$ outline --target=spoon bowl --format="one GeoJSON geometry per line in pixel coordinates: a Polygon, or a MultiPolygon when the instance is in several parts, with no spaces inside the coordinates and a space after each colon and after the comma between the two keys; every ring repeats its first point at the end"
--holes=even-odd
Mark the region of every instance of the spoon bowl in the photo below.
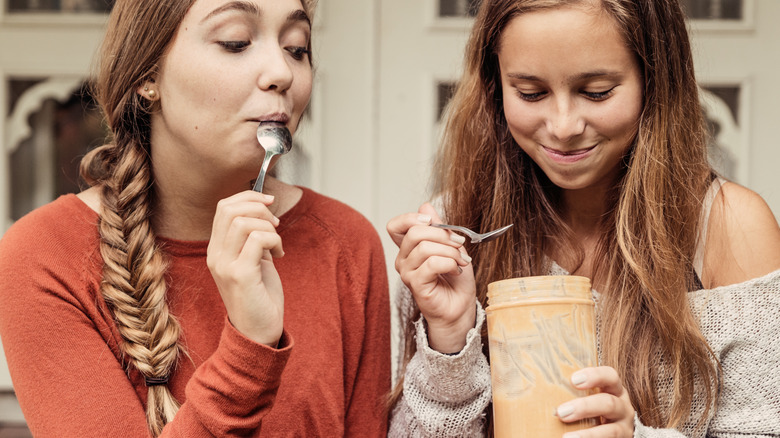
{"type": "Polygon", "coordinates": [[[265,155],[259,175],[253,187],[253,191],[262,192],[265,177],[272,157],[276,155],[282,155],[288,153],[292,148],[292,138],[289,130],[284,126],[278,123],[261,123],[257,130],[257,139],[260,145],[265,151],[265,155]]]}

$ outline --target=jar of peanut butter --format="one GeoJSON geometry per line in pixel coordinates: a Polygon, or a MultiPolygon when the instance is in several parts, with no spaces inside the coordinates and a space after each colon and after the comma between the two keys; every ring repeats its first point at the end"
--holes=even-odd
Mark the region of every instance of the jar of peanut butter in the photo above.
{"type": "Polygon", "coordinates": [[[570,381],[571,374],[582,368],[596,366],[598,362],[595,334],[594,303],[592,297],[590,279],[578,276],[540,276],[508,279],[491,283],[488,287],[488,306],[486,310],[490,354],[493,400],[494,437],[560,437],[563,433],[595,426],[596,420],[590,419],[568,424],[561,422],[553,413],[560,404],[591,393],[574,389],[570,381]]]}

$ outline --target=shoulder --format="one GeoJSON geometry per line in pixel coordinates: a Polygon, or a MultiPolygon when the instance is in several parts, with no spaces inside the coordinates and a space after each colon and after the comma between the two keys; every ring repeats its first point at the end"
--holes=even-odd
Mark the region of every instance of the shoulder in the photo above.
{"type": "Polygon", "coordinates": [[[706,278],[707,286],[714,287],[734,284],[765,275],[770,272],[780,269],[780,228],[776,219],[768,205],[760,195],[735,183],[727,182],[722,186],[711,207],[705,250],[706,278]]]}
{"type": "Polygon", "coordinates": [[[69,194],[60,197],[52,202],[36,209],[24,216],[11,226],[2,238],[4,252],[11,247],[18,247],[31,248],[37,245],[50,245],[61,244],[69,236],[79,235],[84,236],[85,232],[91,236],[97,234],[98,215],[75,195],[69,194]]]}
{"type": "Polygon", "coordinates": [[[94,265],[99,256],[99,233],[97,227],[98,215],[74,195],[65,195],[51,203],[37,209],[18,220],[0,239],[0,294],[7,295],[13,290],[23,287],[53,287],[73,281],[79,281],[92,276],[92,272],[99,272],[99,266],[94,265]]]}
{"type": "Polygon", "coordinates": [[[309,189],[304,189],[304,194],[301,201],[307,203],[306,216],[327,234],[340,241],[351,242],[361,242],[365,244],[367,239],[371,241],[378,238],[378,233],[369,220],[361,213],[347,204],[330,197],[320,194],[309,189]]]}

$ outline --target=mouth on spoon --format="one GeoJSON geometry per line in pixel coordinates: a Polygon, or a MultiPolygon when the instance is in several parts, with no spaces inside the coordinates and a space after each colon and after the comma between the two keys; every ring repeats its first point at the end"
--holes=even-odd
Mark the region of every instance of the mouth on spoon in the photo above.
{"type": "Polygon", "coordinates": [[[265,151],[265,155],[259,175],[253,187],[255,191],[262,192],[263,184],[271,159],[275,155],[282,155],[288,153],[292,147],[292,138],[290,132],[284,124],[273,121],[259,123],[257,131],[257,139],[259,144],[265,151]]]}

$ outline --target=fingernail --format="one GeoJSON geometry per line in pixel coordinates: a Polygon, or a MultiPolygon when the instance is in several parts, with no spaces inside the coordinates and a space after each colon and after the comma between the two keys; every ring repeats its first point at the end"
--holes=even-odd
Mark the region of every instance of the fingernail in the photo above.
{"type": "Polygon", "coordinates": [[[271,202],[276,198],[272,195],[263,193],[264,199],[270,202],[271,202]]]}
{"type": "Polygon", "coordinates": [[[427,224],[431,222],[432,220],[431,216],[423,214],[419,214],[417,218],[418,221],[427,224]]]}
{"type": "Polygon", "coordinates": [[[272,220],[274,224],[274,226],[278,226],[280,223],[280,219],[277,217],[275,216],[274,215],[272,220]]]}
{"type": "Polygon", "coordinates": [[[450,240],[456,243],[461,244],[465,243],[466,238],[465,237],[454,233],[450,233],[450,240]]]}
{"type": "Polygon", "coordinates": [[[465,261],[466,263],[470,263],[472,262],[472,258],[469,255],[461,253],[461,256],[464,262],[465,261]]]}
{"type": "Polygon", "coordinates": [[[572,405],[568,404],[564,404],[564,405],[559,406],[556,412],[557,416],[560,418],[564,418],[569,416],[574,413],[574,408],[572,405]]]}
{"type": "Polygon", "coordinates": [[[578,372],[573,373],[571,377],[571,381],[573,385],[578,386],[585,383],[587,379],[587,377],[585,373],[581,371],[576,371],[578,372]]]}

